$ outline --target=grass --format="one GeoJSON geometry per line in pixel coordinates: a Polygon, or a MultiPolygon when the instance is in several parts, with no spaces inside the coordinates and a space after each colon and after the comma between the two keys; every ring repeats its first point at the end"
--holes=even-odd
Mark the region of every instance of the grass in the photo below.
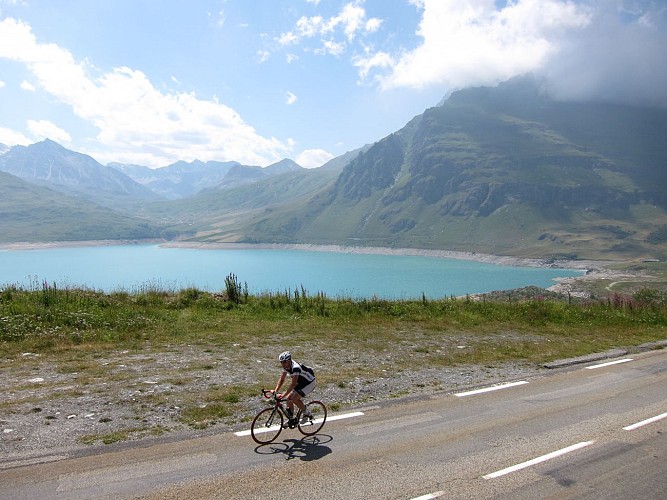
{"type": "MultiPolygon", "coordinates": [[[[251,347],[274,351],[281,345],[311,345],[328,353],[364,351],[380,358],[387,355],[387,346],[407,343],[413,356],[436,366],[444,366],[462,363],[495,363],[518,359],[536,363],[620,345],[631,345],[664,338],[667,321],[665,293],[643,288],[630,297],[615,294],[603,300],[572,303],[568,301],[510,298],[511,302],[459,299],[399,301],[372,299],[329,299],[320,294],[311,296],[304,290],[257,296],[244,295],[236,303],[203,291],[193,294],[192,290],[173,293],[151,291],[139,294],[105,294],[84,290],[63,290],[45,284],[42,290],[27,290],[15,287],[6,288],[0,296],[0,353],[10,356],[22,352],[50,353],[59,357],[59,372],[76,374],[81,382],[105,378],[123,380],[123,373],[114,373],[114,364],[99,367],[94,353],[120,349],[145,349],[146,344],[153,346],[194,343],[207,353],[223,352],[236,344],[236,351],[251,347]],[[454,349],[442,343],[442,335],[469,337],[470,349],[454,349]],[[510,336],[498,334],[504,331],[515,332],[510,336]]],[[[375,376],[382,365],[381,361],[375,368],[346,362],[347,376],[375,376]]],[[[209,359],[177,368],[181,375],[215,369],[216,365],[209,359]]],[[[145,365],[154,361],[149,357],[141,361],[145,365]]]]}
{"type": "MultiPolygon", "coordinates": [[[[21,352],[56,353],[60,356],[59,370],[63,373],[79,373],[95,378],[110,376],[111,366],[99,367],[94,354],[111,349],[144,349],[144,344],[161,345],[195,343],[205,352],[214,353],[235,344],[241,349],[249,345],[271,348],[289,338],[289,343],[317,343],[348,352],[358,349],[383,352],[388,344],[406,342],[413,344],[412,350],[415,355],[429,356],[436,352],[442,335],[466,335],[487,339],[475,343],[479,360],[484,362],[507,357],[497,353],[498,342],[489,341],[497,332],[510,331],[525,334],[530,333],[561,347],[545,354],[544,342],[521,342],[499,336],[503,345],[513,344],[517,355],[536,361],[546,356],[578,355],[581,348],[568,347],[572,338],[594,349],[616,343],[630,345],[664,336],[667,320],[667,294],[658,290],[632,288],[632,295],[611,293],[597,300],[576,301],[546,299],[537,295],[529,298],[507,294],[507,300],[471,300],[467,298],[400,300],[329,298],[320,293],[311,296],[305,289],[253,296],[246,294],[217,294],[196,290],[169,291],[149,290],[136,293],[107,294],[83,289],[61,289],[45,282],[40,289],[9,286],[0,291],[0,354],[10,355],[21,352]]],[[[182,368],[186,372],[192,370],[213,370],[216,366],[207,360],[195,366],[182,368]]],[[[152,360],[147,352],[144,364],[152,360]]]]}

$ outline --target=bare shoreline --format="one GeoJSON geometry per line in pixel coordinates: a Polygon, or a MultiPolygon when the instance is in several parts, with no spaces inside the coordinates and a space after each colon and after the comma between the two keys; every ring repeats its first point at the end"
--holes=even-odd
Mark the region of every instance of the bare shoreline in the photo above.
{"type": "Polygon", "coordinates": [[[587,270],[594,268],[604,267],[614,263],[610,261],[551,259],[528,258],[487,254],[470,251],[459,251],[407,248],[369,247],[337,245],[260,243],[261,244],[236,243],[176,242],[156,239],[154,240],[99,240],[77,241],[31,242],[0,243],[0,251],[15,251],[57,248],[88,247],[154,244],[167,248],[185,248],[207,250],[241,250],[245,249],[264,250],[289,250],[357,254],[416,256],[472,261],[502,265],[528,267],[544,267],[564,269],[587,270]]]}

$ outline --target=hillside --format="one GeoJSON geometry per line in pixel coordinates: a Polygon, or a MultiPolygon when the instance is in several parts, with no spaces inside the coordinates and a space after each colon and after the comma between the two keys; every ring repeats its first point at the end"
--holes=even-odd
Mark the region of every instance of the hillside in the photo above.
{"type": "Polygon", "coordinates": [[[145,220],[134,218],[117,213],[95,204],[78,199],[47,188],[31,184],[4,172],[0,172],[0,243],[15,242],[69,241],[115,239],[120,240],[155,238],[163,235],[162,228],[145,220]]]}
{"type": "Polygon", "coordinates": [[[152,169],[144,166],[110,163],[109,166],[124,173],[138,183],[164,198],[172,200],[176,200],[193,196],[203,190],[216,187],[225,188],[233,188],[249,184],[288,172],[299,171],[303,169],[292,160],[284,159],[265,168],[254,166],[246,166],[234,161],[223,162],[215,161],[204,162],[197,160],[191,162],[179,161],[168,166],[152,169]]]}
{"type": "Polygon", "coordinates": [[[185,224],[199,234],[189,239],[199,241],[233,242],[241,240],[248,241],[244,229],[247,221],[263,217],[276,211],[280,212],[290,210],[303,204],[312,196],[322,191],[334,183],[341,170],[333,168],[305,169],[300,167],[295,171],[289,171],[257,180],[252,183],[245,182],[237,187],[228,187],[224,184],[213,188],[205,189],[193,196],[179,200],[153,203],[144,207],[145,216],[168,221],[172,224],[185,224]]]}
{"type": "Polygon", "coordinates": [[[580,258],[666,258],[667,198],[667,111],[597,103],[565,103],[553,101],[542,95],[532,79],[517,79],[493,88],[478,88],[456,92],[439,107],[432,108],[410,121],[404,128],[383,139],[349,163],[331,187],[298,207],[257,217],[244,228],[247,241],[329,243],[477,251],[494,254],[580,258]]]}

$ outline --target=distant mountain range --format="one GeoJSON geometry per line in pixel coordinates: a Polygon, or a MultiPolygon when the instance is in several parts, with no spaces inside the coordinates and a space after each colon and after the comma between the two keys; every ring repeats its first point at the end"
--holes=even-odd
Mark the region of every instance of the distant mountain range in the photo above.
{"type": "Polygon", "coordinates": [[[180,161],[162,168],[152,169],[144,166],[110,163],[109,166],[118,170],[162,197],[169,199],[178,199],[191,196],[204,189],[212,187],[232,188],[248,184],[283,173],[303,170],[298,164],[288,158],[264,168],[256,166],[246,166],[234,161],[226,162],[209,161],[204,163],[198,160],[190,162],[180,161]]]}
{"type": "Polygon", "coordinates": [[[268,242],[363,245],[459,250],[535,257],[605,258],[667,258],[667,122],[667,110],[630,107],[603,103],[567,103],[553,101],[540,92],[539,81],[520,77],[494,88],[475,88],[455,92],[439,106],[427,110],[390,136],[340,157],[317,169],[304,169],[289,159],[264,168],[231,162],[180,162],[158,169],[120,164],[101,165],[90,157],[66,149],[49,140],[26,147],[14,146],[0,156],[0,193],[0,241],[17,241],[19,233],[5,230],[11,206],[24,206],[23,218],[13,218],[12,227],[32,227],[31,240],[126,238],[120,233],[214,242],[268,242]],[[108,216],[92,233],[81,229],[76,236],[43,231],[44,210],[41,198],[63,207],[57,214],[63,228],[84,227],[85,213],[108,216]]]}

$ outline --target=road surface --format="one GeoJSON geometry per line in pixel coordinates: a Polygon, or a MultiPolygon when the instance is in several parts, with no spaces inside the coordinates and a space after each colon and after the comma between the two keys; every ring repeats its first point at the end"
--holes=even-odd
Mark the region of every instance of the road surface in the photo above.
{"type": "Polygon", "coordinates": [[[401,499],[456,498],[667,498],[667,349],[561,370],[542,376],[469,392],[384,402],[360,408],[356,415],[328,422],[319,436],[304,439],[296,430],[287,430],[271,445],[257,446],[249,436],[230,433],[177,442],[130,447],[88,456],[48,455],[25,460],[0,459],[0,499],[42,499],[141,498],[150,499],[287,498],[401,499]]]}

